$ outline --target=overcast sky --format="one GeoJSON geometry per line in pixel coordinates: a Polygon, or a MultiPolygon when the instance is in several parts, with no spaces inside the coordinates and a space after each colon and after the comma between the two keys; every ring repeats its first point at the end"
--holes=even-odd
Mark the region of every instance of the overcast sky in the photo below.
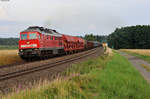
{"type": "Polygon", "coordinates": [[[8,1],[0,0],[0,37],[19,37],[19,32],[25,29],[30,26],[42,26],[54,29],[61,33],[73,35],[82,35],[82,36],[86,34],[92,33],[96,35],[107,35],[111,33],[115,30],[116,27],[119,27],[135,25],[139,24],[142,25],[146,25],[150,24],[150,12],[149,14],[150,6],[150,0],[10,0],[8,1]]]}

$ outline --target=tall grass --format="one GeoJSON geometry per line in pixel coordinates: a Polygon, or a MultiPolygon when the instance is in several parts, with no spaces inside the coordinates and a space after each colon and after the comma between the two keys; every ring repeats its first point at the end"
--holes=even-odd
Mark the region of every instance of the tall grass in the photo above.
{"type": "Polygon", "coordinates": [[[24,60],[20,60],[22,59],[18,56],[18,51],[16,50],[0,50],[0,65],[13,64],[14,63],[21,62],[24,60]]]}
{"type": "Polygon", "coordinates": [[[85,62],[83,62],[79,64],[75,64],[69,69],[63,73],[63,76],[50,83],[50,82],[43,83],[39,85],[36,86],[30,90],[26,90],[15,93],[10,94],[2,98],[7,99],[150,99],[150,86],[144,79],[140,74],[128,61],[125,57],[119,55],[118,53],[114,52],[112,56],[105,55],[94,59],[91,59],[85,62]]]}

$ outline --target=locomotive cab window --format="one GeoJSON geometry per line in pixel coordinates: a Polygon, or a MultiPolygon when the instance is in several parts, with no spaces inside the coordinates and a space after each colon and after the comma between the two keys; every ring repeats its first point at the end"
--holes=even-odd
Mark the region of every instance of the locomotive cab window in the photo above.
{"type": "Polygon", "coordinates": [[[41,39],[41,35],[37,35],[39,36],[39,39],[41,39]]]}
{"type": "Polygon", "coordinates": [[[55,40],[58,40],[57,36],[56,38],[55,36],[55,40]]]}
{"type": "Polygon", "coordinates": [[[53,36],[51,36],[51,40],[53,40],[53,36]]]}
{"type": "Polygon", "coordinates": [[[27,34],[21,34],[21,40],[26,40],[27,38],[27,34]]]}
{"type": "Polygon", "coordinates": [[[37,39],[37,34],[35,33],[30,33],[29,35],[29,39],[37,39]]]}
{"type": "Polygon", "coordinates": [[[49,39],[49,36],[47,34],[47,39],[49,39]]]}
{"type": "Polygon", "coordinates": [[[43,34],[42,37],[43,41],[45,38],[43,34]]]}

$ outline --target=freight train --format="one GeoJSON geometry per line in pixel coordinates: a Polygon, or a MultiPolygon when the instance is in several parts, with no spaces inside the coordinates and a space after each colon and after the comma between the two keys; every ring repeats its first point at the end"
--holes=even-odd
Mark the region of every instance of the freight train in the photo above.
{"type": "Polygon", "coordinates": [[[79,37],[71,36],[59,33],[55,30],[44,28],[45,27],[32,26],[21,32],[20,31],[19,49],[19,54],[21,58],[25,60],[30,59],[34,57],[38,57],[43,59],[56,55],[67,54],[74,53],[85,50],[94,48],[102,45],[99,42],[95,41],[87,41],[84,39],[79,37]]]}

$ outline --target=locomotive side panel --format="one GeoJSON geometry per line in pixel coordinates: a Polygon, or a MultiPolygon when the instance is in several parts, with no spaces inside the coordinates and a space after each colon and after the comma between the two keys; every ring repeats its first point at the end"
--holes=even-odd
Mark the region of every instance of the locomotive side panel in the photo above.
{"type": "Polygon", "coordinates": [[[43,54],[46,54],[46,51],[49,55],[50,53],[53,54],[59,54],[61,52],[62,53],[64,48],[62,44],[62,40],[61,37],[58,37],[54,35],[42,34],[41,40],[40,41],[40,45],[41,43],[40,49],[43,54]]]}

